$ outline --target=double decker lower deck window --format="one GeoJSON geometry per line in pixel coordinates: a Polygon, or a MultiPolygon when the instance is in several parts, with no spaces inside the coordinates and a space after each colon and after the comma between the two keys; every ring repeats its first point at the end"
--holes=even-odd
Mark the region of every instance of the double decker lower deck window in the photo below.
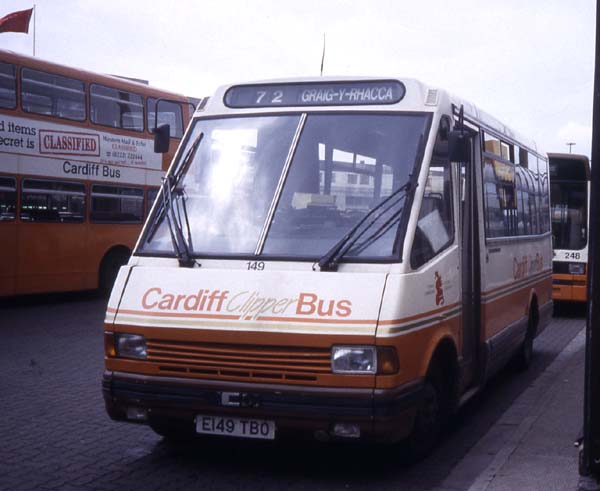
{"type": "Polygon", "coordinates": [[[81,222],[85,220],[85,185],[80,183],[32,179],[23,179],[22,184],[20,218],[24,221],[39,222],[81,222]]]}
{"type": "Polygon", "coordinates": [[[147,191],[146,212],[146,217],[150,212],[150,211],[159,192],[159,188],[148,188],[147,191]]]}
{"type": "Polygon", "coordinates": [[[91,191],[91,202],[90,219],[95,222],[124,223],[140,223],[143,218],[143,213],[144,195],[143,188],[133,187],[102,185],[93,185],[91,191]]]}
{"type": "Polygon", "coordinates": [[[16,179],[9,177],[0,177],[0,221],[10,221],[15,219],[16,212],[17,196],[16,179]]]}

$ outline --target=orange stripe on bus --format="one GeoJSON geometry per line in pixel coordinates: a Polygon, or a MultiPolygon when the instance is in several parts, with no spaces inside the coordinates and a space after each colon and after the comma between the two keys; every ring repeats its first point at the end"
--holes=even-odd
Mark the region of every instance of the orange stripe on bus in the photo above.
{"type": "Polygon", "coordinates": [[[506,288],[515,287],[520,284],[535,280],[539,281],[539,280],[543,279],[547,276],[551,275],[551,270],[549,269],[534,275],[525,277],[517,281],[513,281],[505,284],[501,286],[488,290],[482,292],[482,295],[489,295],[506,288]]]}
{"type": "Polygon", "coordinates": [[[227,320],[239,320],[240,316],[236,315],[216,314],[204,314],[182,313],[170,313],[164,312],[144,311],[123,309],[119,309],[118,314],[125,314],[140,315],[156,317],[192,318],[220,319],[227,320]]]}
{"type": "Polygon", "coordinates": [[[416,320],[437,314],[441,313],[445,311],[450,310],[460,305],[460,301],[455,303],[447,306],[411,316],[399,319],[391,320],[384,320],[379,322],[379,325],[389,325],[409,322],[410,321],[416,320]]]}
{"type": "Polygon", "coordinates": [[[346,320],[342,319],[332,319],[310,318],[282,317],[270,316],[259,316],[256,320],[287,322],[317,323],[326,324],[374,324],[378,323],[376,319],[350,319],[346,320]]]}
{"type": "MultiPolygon", "coordinates": [[[[162,312],[119,309],[118,314],[126,314],[159,317],[186,318],[201,318],[210,319],[233,320],[239,320],[242,318],[238,315],[216,314],[170,313],[162,312]]],[[[257,317],[257,321],[263,320],[272,321],[294,322],[305,323],[332,324],[371,324],[375,325],[377,321],[373,319],[369,320],[354,320],[332,319],[300,318],[292,317],[257,317]]]]}

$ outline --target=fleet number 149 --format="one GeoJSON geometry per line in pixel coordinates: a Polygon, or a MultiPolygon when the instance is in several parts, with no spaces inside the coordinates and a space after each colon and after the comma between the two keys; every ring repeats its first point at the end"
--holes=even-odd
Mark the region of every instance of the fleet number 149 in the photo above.
{"type": "Polygon", "coordinates": [[[247,264],[247,269],[250,270],[263,271],[265,268],[265,263],[261,261],[249,261],[245,264],[247,264]]]}

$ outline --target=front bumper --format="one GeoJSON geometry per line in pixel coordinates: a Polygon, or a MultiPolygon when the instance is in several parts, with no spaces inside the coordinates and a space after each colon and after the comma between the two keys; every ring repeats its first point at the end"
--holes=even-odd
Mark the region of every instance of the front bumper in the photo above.
{"type": "Polygon", "coordinates": [[[406,437],[412,429],[416,409],[422,398],[422,381],[391,390],[316,388],[307,387],[234,383],[147,376],[120,372],[106,371],[103,376],[102,387],[107,412],[112,419],[119,421],[128,421],[127,408],[132,407],[145,409],[148,416],[144,423],[163,422],[168,421],[191,428],[197,414],[261,419],[274,421],[277,429],[277,437],[289,436],[303,438],[324,435],[334,438],[333,427],[336,423],[348,423],[360,426],[361,441],[394,442],[406,437]],[[238,394],[233,405],[223,394],[238,394]]]}

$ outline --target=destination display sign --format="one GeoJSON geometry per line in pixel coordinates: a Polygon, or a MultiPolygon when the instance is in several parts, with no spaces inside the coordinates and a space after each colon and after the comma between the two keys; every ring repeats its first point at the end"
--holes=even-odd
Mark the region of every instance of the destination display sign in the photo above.
{"type": "Polygon", "coordinates": [[[551,157],[549,166],[551,179],[568,181],[585,181],[590,179],[589,172],[585,160],[581,159],[573,159],[567,158],[551,157]]]}
{"type": "Polygon", "coordinates": [[[318,106],[369,105],[394,104],[402,100],[406,91],[405,86],[399,81],[381,80],[383,81],[330,82],[269,84],[243,85],[231,87],[224,96],[225,105],[232,108],[272,107],[318,106]]]}

